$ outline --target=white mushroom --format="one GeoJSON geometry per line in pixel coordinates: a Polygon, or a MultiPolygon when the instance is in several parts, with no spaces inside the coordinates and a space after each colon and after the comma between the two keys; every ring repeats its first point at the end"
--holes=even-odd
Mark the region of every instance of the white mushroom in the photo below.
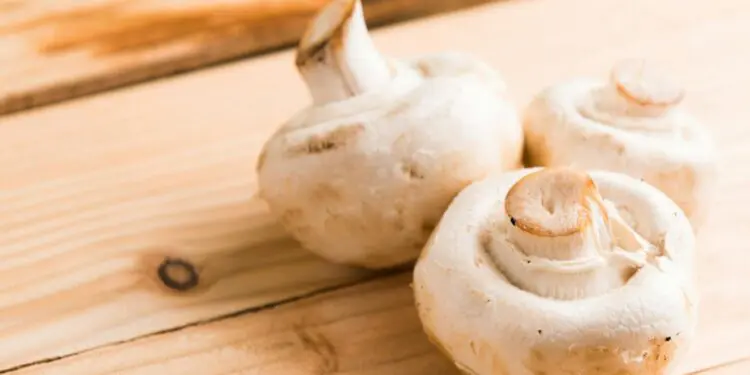
{"type": "Polygon", "coordinates": [[[493,172],[521,166],[523,130],[515,109],[506,99],[503,81],[494,70],[472,57],[453,53],[431,55],[408,61],[384,58],[377,51],[367,33],[360,2],[353,0],[336,0],[329,3],[314,19],[299,45],[297,64],[315,102],[285,124],[267,141],[258,163],[260,194],[288,231],[308,249],[333,262],[376,268],[395,266],[415,259],[449,202],[464,186],[493,172]]]}
{"type": "Polygon", "coordinates": [[[525,112],[526,154],[527,166],[573,166],[585,169],[601,169],[625,173],[633,177],[642,179],[662,190],[681,207],[697,230],[706,219],[714,193],[717,176],[717,159],[712,137],[705,127],[681,105],[685,91],[651,63],[640,60],[621,60],[611,70],[609,80],[587,79],[575,79],[555,85],[543,91],[532,102],[525,112]]]}
{"type": "Polygon", "coordinates": [[[693,336],[697,303],[693,283],[694,236],[688,219],[672,200],[653,186],[623,174],[606,171],[583,172],[568,168],[531,168],[490,177],[472,184],[458,195],[447,210],[416,264],[413,286],[420,319],[427,335],[464,373],[478,375],[664,375],[677,373],[678,364],[685,356],[693,336]]]}

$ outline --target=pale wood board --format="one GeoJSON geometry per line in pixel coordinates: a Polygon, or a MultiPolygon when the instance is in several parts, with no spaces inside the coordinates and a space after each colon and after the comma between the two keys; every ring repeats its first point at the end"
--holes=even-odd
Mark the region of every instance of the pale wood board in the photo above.
{"type": "MultiPolygon", "coordinates": [[[[3,260],[0,276],[0,353],[4,367],[83,350],[309,292],[348,283],[365,276],[356,271],[328,265],[293,246],[277,246],[274,241],[285,241],[254,196],[253,164],[262,141],[285,119],[309,100],[294,68],[292,51],[280,53],[27,112],[0,119],[0,256],[3,260]],[[211,286],[184,296],[167,294],[153,281],[155,262],[166,250],[201,264],[221,263],[209,278],[211,286]],[[285,287],[269,294],[267,290],[283,281],[285,287]]],[[[479,55],[503,71],[520,107],[546,84],[577,74],[605,74],[615,58],[646,55],[672,68],[673,74],[684,81],[689,93],[686,102],[714,131],[722,151],[721,190],[710,221],[700,235],[700,280],[703,299],[699,338],[687,368],[697,370],[750,357],[750,290],[742,287],[750,280],[743,230],[750,222],[748,207],[750,179],[750,128],[744,127],[750,116],[744,109],[745,92],[750,83],[750,51],[737,47],[750,44],[750,4],[739,0],[714,2],[585,0],[566,1],[541,0],[498,4],[379,30],[374,38],[391,55],[407,56],[454,47],[479,55]]],[[[370,344],[371,350],[412,350],[413,340],[389,340],[370,344]]],[[[222,352],[191,353],[222,366],[222,352]]],[[[352,330],[367,330],[376,318],[360,320],[352,330]]],[[[56,362],[29,368],[35,371],[53,371],[56,362]]],[[[184,339],[181,330],[167,334],[173,344],[184,339]]],[[[395,359],[390,373],[405,373],[395,359]]],[[[211,325],[233,324],[233,317],[211,325]]],[[[79,356],[71,356],[63,365],[69,366],[79,356]]]]}
{"type": "MultiPolygon", "coordinates": [[[[123,374],[138,375],[181,374],[188,370],[203,375],[244,374],[324,375],[333,374],[362,375],[460,375],[459,371],[433,347],[424,334],[413,305],[412,292],[408,285],[412,276],[408,273],[362,284],[300,301],[275,309],[187,328],[178,332],[152,336],[119,345],[102,348],[47,364],[25,368],[11,374],[16,375],[80,374],[95,375],[123,374]]],[[[688,374],[729,375],[743,374],[750,369],[750,359],[711,368],[692,370],[688,374]]]]}
{"type": "Polygon", "coordinates": [[[205,375],[236,374],[279,374],[290,375],[335,374],[367,375],[382,374],[404,375],[421,374],[458,374],[447,359],[441,357],[428,342],[421,331],[409,288],[405,286],[409,278],[408,273],[315,297],[278,308],[223,321],[184,329],[178,334],[163,334],[124,344],[101,349],[45,365],[28,368],[11,373],[15,375],[42,374],[183,374],[189,369],[191,373],[205,375]]]}
{"type": "MultiPolygon", "coordinates": [[[[308,20],[327,0],[111,0],[0,0],[0,115],[200,67],[209,64],[265,51],[295,43],[301,35],[308,20]]],[[[493,0],[364,0],[368,23],[374,26],[483,3],[493,0]]]]}
{"type": "Polygon", "coordinates": [[[746,374],[750,372],[750,358],[742,359],[698,370],[691,372],[687,375],[742,375],[746,374]]]}

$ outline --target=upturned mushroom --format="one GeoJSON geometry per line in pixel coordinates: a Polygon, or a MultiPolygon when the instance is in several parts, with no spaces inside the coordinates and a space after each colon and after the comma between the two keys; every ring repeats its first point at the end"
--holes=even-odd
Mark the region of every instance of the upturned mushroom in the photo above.
{"type": "Polygon", "coordinates": [[[300,42],[296,62],[314,100],[313,104],[298,113],[267,140],[257,164],[261,196],[286,229],[306,248],[332,262],[375,268],[397,266],[414,260],[451,199],[465,186],[493,172],[521,167],[523,129],[514,107],[507,99],[502,78],[489,66],[473,57],[456,53],[433,54],[409,60],[387,58],[381,55],[368,35],[359,0],[334,0],[325,6],[313,20],[300,42]]]}
{"type": "Polygon", "coordinates": [[[697,304],[693,278],[694,236],[688,219],[675,203],[655,187],[623,174],[607,171],[584,172],[570,168],[531,168],[490,177],[472,184],[459,194],[446,211],[416,264],[413,279],[413,287],[420,320],[427,335],[464,373],[475,375],[659,375],[676,374],[693,338],[697,304]]]}
{"type": "Polygon", "coordinates": [[[717,156],[711,133],[681,104],[685,95],[684,89],[652,63],[641,60],[621,60],[611,68],[609,80],[577,78],[554,85],[541,92],[528,107],[524,116],[527,166],[573,166],[585,169],[601,169],[625,173],[636,178],[640,178],[662,190],[681,207],[696,230],[706,221],[715,190],[717,175],[717,156]]]}

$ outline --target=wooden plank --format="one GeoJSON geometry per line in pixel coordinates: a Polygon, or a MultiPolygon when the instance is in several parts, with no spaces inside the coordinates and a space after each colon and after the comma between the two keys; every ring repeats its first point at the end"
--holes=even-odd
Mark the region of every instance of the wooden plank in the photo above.
{"type": "Polygon", "coordinates": [[[441,357],[428,342],[420,329],[416,312],[412,306],[412,296],[407,285],[409,274],[397,276],[345,289],[297,302],[280,308],[204,325],[187,328],[178,332],[153,336],[120,345],[104,348],[52,363],[10,372],[14,375],[47,374],[84,374],[89,375],[122,374],[154,375],[192,373],[204,375],[237,374],[275,374],[284,375],[337,374],[360,375],[390,374],[396,375],[435,374],[447,375],[458,374],[449,361],[441,357]]]}
{"type": "MultiPolygon", "coordinates": [[[[0,287],[0,368],[6,368],[116,342],[352,282],[369,275],[324,263],[293,246],[267,216],[264,206],[254,198],[253,164],[261,144],[277,125],[309,101],[288,51],[27,112],[0,118],[0,287]],[[187,293],[167,292],[153,276],[166,256],[185,258],[197,266],[206,285],[187,293]]],[[[742,229],[750,222],[750,212],[744,209],[749,179],[746,117],[744,93],[750,82],[750,52],[736,47],[750,43],[750,4],[737,0],[706,2],[661,1],[573,0],[566,2],[541,0],[498,4],[383,29],[376,33],[375,40],[388,54],[405,56],[452,47],[482,56],[505,73],[519,105],[548,83],[576,74],[604,74],[616,57],[646,55],[673,67],[674,74],[685,81],[689,91],[686,103],[714,128],[723,153],[721,189],[712,218],[701,235],[701,278],[705,306],[701,318],[701,334],[692,368],[703,368],[750,355],[749,290],[735,287],[750,279],[742,229]]]]}
{"type": "MultiPolygon", "coordinates": [[[[288,299],[367,277],[371,274],[346,267],[333,266],[301,250],[267,214],[265,205],[256,198],[254,164],[262,141],[278,120],[260,114],[265,107],[240,103],[245,100],[260,103],[271,88],[259,92],[251,85],[220,88],[223,104],[211,109],[204,105],[207,93],[185,96],[169,94],[174,86],[159,84],[149,89],[126,90],[113,96],[93,97],[80,107],[76,105],[0,119],[0,285],[0,369],[73,352],[288,299]],[[198,269],[199,285],[188,292],[173,292],[157,277],[160,264],[168,258],[185,259],[198,269]],[[158,103],[169,97],[173,99],[165,108],[158,103]]],[[[202,86],[206,76],[200,75],[172,81],[189,92],[202,86]]],[[[251,65],[247,83],[263,76],[266,65],[277,58],[251,65]]],[[[293,109],[281,103],[267,106],[287,113],[293,109]]],[[[291,66],[287,78],[276,81],[294,87],[291,66]]],[[[205,73],[217,79],[226,73],[221,70],[205,73]]]]}
{"type": "Polygon", "coordinates": [[[734,361],[705,368],[691,372],[687,375],[729,375],[746,374],[750,372],[750,358],[745,358],[734,361]]]}
{"type": "MultiPolygon", "coordinates": [[[[52,2],[43,0],[0,0],[0,115],[101,91],[230,59],[262,52],[296,43],[310,17],[326,0],[222,0],[216,1],[194,0],[134,0],[69,0],[52,2]]],[[[368,23],[374,26],[456,9],[493,0],[364,0],[368,23]]]]}
{"type": "MultiPolygon", "coordinates": [[[[336,374],[359,375],[408,375],[423,374],[460,375],[456,368],[430,344],[423,333],[413,305],[412,293],[408,285],[411,279],[407,273],[355,286],[296,302],[276,309],[249,314],[103,348],[57,361],[25,368],[11,373],[17,375],[77,374],[96,375],[116,374],[123,375],[151,375],[193,373],[206,375],[241,374],[325,375],[336,374]]],[[[693,360],[686,365],[690,375],[726,375],[745,374],[750,368],[750,361],[746,360],[707,368],[696,367],[698,362],[693,360]]]]}

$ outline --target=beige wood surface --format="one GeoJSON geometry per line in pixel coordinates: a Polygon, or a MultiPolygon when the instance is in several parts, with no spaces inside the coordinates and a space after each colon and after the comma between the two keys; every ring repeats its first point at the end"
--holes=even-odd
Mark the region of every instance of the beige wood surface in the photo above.
{"type": "MultiPolygon", "coordinates": [[[[102,348],[50,363],[24,368],[11,374],[16,375],[80,374],[97,375],[121,374],[138,375],[179,374],[189,369],[202,375],[245,374],[323,375],[332,374],[363,375],[460,375],[453,365],[430,344],[423,333],[413,305],[412,292],[408,285],[411,275],[406,272],[399,275],[361,284],[289,304],[274,310],[263,311],[192,327],[176,332],[152,336],[126,343],[102,348]]],[[[733,375],[746,374],[750,367],[750,358],[715,366],[696,368],[696,362],[686,368],[686,374],[733,375]]]]}
{"type": "Polygon", "coordinates": [[[700,374],[711,375],[742,375],[747,374],[750,369],[750,358],[746,358],[710,367],[705,368],[691,372],[687,375],[696,375],[700,374]]]}
{"type": "MultiPolygon", "coordinates": [[[[277,312],[251,312],[218,320],[223,315],[350,283],[368,276],[358,271],[323,263],[292,244],[266,214],[265,208],[254,197],[253,163],[262,142],[278,124],[308,102],[307,94],[293,68],[293,54],[288,51],[0,118],[0,215],[0,369],[110,344],[107,348],[25,368],[28,373],[61,374],[65,368],[102,369],[102,373],[129,373],[107,369],[132,368],[134,373],[158,373],[162,367],[186,374],[210,362],[213,373],[237,373],[233,369],[248,368],[245,373],[269,373],[252,369],[253,364],[270,364],[296,371],[330,361],[329,345],[315,336],[264,341],[263,327],[278,325],[285,333],[309,311],[322,311],[335,317],[357,315],[356,320],[340,319],[347,328],[326,330],[326,340],[336,349],[349,343],[352,332],[374,332],[364,349],[336,352],[348,373],[388,374],[440,374],[445,363],[433,352],[409,361],[391,353],[416,353],[424,348],[410,308],[407,276],[383,282],[384,292],[371,302],[382,306],[403,306],[402,323],[394,315],[382,320],[361,301],[369,286],[309,302],[277,312]],[[159,263],[167,256],[184,258],[196,265],[202,281],[194,290],[181,293],[166,290],[155,276],[159,263]],[[172,329],[192,323],[198,327],[136,340],[146,333],[172,329]],[[189,344],[193,330],[217,345],[189,344]],[[305,353],[308,362],[297,364],[294,350],[305,353]],[[240,334],[245,324],[259,330],[240,334]],[[208,326],[200,321],[214,318],[208,326]]],[[[735,362],[703,373],[750,373],[750,324],[750,274],[744,232],[750,223],[750,132],[745,92],[750,85],[750,51],[740,46],[750,45],[750,4],[739,0],[709,2],[588,0],[542,0],[502,3],[380,30],[375,41],[390,54],[405,56],[453,47],[477,54],[502,70],[520,106],[546,84],[576,74],[604,74],[616,58],[646,55],[670,67],[688,88],[687,104],[713,128],[722,151],[721,190],[710,221],[700,235],[700,278],[702,301],[699,336],[687,369],[693,371],[735,362]]]]}
{"type": "MultiPolygon", "coordinates": [[[[0,115],[186,70],[221,61],[285,46],[297,41],[308,19],[327,0],[55,0],[0,0],[0,115]]],[[[373,26],[487,2],[493,0],[364,0],[368,21],[373,26]]]]}
{"type": "Polygon", "coordinates": [[[184,329],[177,334],[173,333],[154,336],[123,344],[100,349],[45,365],[26,368],[12,374],[16,375],[39,374],[182,374],[189,368],[192,374],[215,375],[234,373],[302,375],[321,374],[353,374],[362,375],[385,374],[402,375],[425,374],[458,374],[449,361],[441,357],[429,344],[420,329],[416,312],[413,308],[410,290],[407,285],[409,274],[402,275],[364,284],[304,300],[276,309],[184,329]]]}

